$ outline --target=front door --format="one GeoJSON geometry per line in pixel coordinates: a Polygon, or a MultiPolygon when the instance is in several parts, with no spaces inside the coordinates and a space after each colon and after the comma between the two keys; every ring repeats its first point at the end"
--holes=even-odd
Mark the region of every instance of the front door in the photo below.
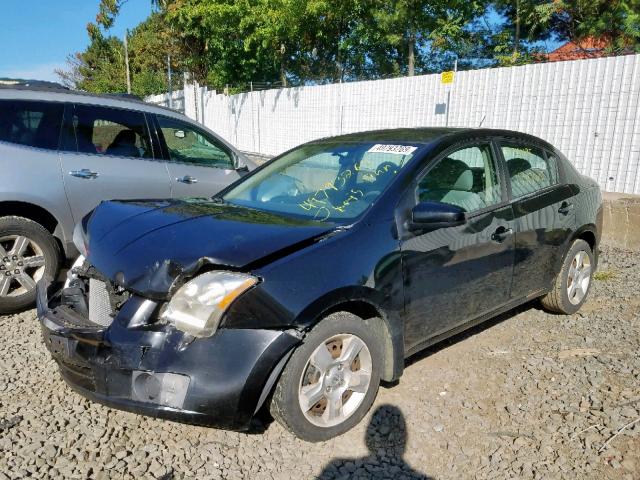
{"type": "Polygon", "coordinates": [[[81,104],[66,106],[64,136],[60,155],[65,188],[74,219],[77,223],[103,200],[120,199],[155,199],[170,198],[170,184],[168,172],[164,161],[155,159],[144,114],[134,111],[81,104]]]}
{"type": "Polygon", "coordinates": [[[157,116],[159,129],[169,162],[168,166],[172,181],[172,193],[174,197],[210,197],[240,177],[235,168],[234,155],[222,143],[202,129],[196,127],[186,122],[163,116],[157,116]]]}
{"type": "Polygon", "coordinates": [[[439,159],[418,182],[414,194],[415,203],[422,201],[438,201],[460,207],[467,211],[467,223],[461,226],[445,228],[408,237],[401,241],[402,260],[405,292],[405,345],[408,351],[431,338],[496,309],[508,302],[514,259],[514,224],[511,206],[506,202],[506,194],[494,151],[490,143],[478,142],[455,147],[439,159]]]}

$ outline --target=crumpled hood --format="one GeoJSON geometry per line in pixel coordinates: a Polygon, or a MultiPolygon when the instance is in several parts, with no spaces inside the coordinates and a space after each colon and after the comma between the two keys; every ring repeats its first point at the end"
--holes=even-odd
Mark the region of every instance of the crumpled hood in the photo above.
{"type": "Polygon", "coordinates": [[[178,278],[191,275],[207,264],[229,267],[234,270],[242,270],[261,261],[269,261],[305,247],[336,227],[332,224],[291,218],[267,212],[224,204],[204,199],[190,199],[178,201],[114,201],[101,203],[85,222],[84,232],[88,245],[88,260],[100,273],[123,287],[153,299],[165,299],[178,278]]]}

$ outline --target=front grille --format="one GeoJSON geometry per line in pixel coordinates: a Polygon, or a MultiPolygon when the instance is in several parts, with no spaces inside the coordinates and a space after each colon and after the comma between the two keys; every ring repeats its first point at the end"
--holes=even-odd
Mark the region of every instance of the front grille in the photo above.
{"type": "Polygon", "coordinates": [[[110,298],[109,290],[105,282],[94,278],[89,278],[89,320],[93,323],[107,327],[112,323],[114,317],[114,313],[110,298]]]}

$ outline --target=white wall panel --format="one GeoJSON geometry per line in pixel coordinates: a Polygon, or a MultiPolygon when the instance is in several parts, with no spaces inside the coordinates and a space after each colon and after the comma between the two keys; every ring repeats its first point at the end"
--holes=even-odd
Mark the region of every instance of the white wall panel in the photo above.
{"type": "MultiPolygon", "coordinates": [[[[449,126],[478,127],[484,116],[483,127],[512,129],[536,135],[555,145],[567,155],[579,171],[596,179],[604,190],[640,194],[640,54],[616,57],[459,72],[451,92],[449,126]]],[[[188,115],[202,122],[242,150],[268,155],[276,155],[304,142],[327,136],[383,128],[445,126],[447,115],[435,113],[437,105],[446,103],[447,93],[437,74],[414,77],[270,90],[227,96],[189,85],[181,92],[174,92],[174,103],[188,115]]],[[[148,98],[152,102],[167,105],[168,99],[165,95],[148,98]]]]}

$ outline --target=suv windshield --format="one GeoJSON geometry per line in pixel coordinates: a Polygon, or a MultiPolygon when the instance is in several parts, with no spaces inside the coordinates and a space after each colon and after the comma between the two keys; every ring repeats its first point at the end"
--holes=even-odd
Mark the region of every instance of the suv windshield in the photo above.
{"type": "Polygon", "coordinates": [[[354,219],[363,213],[382,192],[400,170],[416,154],[417,146],[401,144],[347,143],[323,143],[303,146],[290,152],[275,160],[224,194],[223,200],[231,204],[268,211],[304,217],[320,221],[346,222],[354,219]]]}

